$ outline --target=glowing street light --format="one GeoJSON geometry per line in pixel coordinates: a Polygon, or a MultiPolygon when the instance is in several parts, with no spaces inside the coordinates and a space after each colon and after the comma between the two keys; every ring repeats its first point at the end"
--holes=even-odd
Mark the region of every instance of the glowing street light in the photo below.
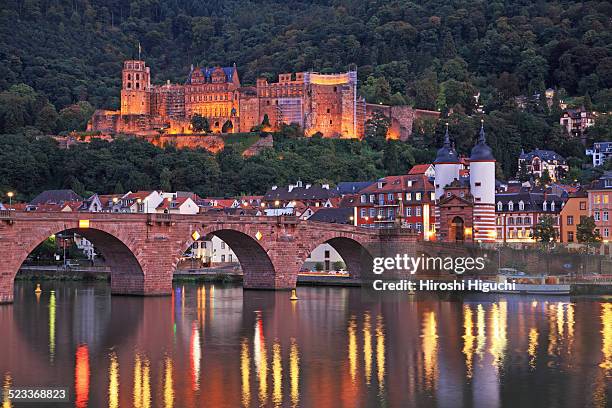
{"type": "Polygon", "coordinates": [[[14,192],[10,191],[7,194],[7,195],[9,198],[9,206],[13,205],[12,204],[12,197],[14,196],[14,192]]]}

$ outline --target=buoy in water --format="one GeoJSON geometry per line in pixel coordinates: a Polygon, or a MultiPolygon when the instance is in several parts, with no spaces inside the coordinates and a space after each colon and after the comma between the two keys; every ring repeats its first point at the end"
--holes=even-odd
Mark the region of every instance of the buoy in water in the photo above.
{"type": "Polygon", "coordinates": [[[42,292],[40,285],[41,284],[37,284],[35,291],[35,293],[39,294],[40,293],[42,292]]]}
{"type": "Polygon", "coordinates": [[[296,301],[300,298],[297,297],[296,289],[292,289],[290,300],[295,301],[296,301]]]}

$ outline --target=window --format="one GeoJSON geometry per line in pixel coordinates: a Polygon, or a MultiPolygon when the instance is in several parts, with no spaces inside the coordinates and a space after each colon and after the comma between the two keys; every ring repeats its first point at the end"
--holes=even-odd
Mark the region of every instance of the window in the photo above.
{"type": "Polygon", "coordinates": [[[221,255],[221,262],[225,262],[225,255],[221,255]]]}
{"type": "Polygon", "coordinates": [[[220,245],[221,249],[225,249],[225,242],[222,241],[220,245]]]}
{"type": "Polygon", "coordinates": [[[516,219],[516,223],[517,225],[521,225],[522,223],[522,217],[517,217],[516,219]]]}
{"type": "Polygon", "coordinates": [[[605,238],[609,237],[609,228],[604,228],[603,235],[605,238]]]}
{"type": "Polygon", "coordinates": [[[551,211],[554,211],[555,209],[555,202],[553,202],[555,201],[551,202],[551,206],[550,207],[551,211]]]}
{"type": "Polygon", "coordinates": [[[422,225],[421,223],[417,223],[416,226],[416,230],[419,232],[423,231],[422,230],[422,225]]]}
{"type": "Polygon", "coordinates": [[[367,216],[367,212],[366,208],[361,208],[360,213],[361,218],[365,218],[367,216]]]}
{"type": "Polygon", "coordinates": [[[581,201],[579,204],[580,211],[581,210],[586,210],[586,203],[585,201],[581,201]]]}
{"type": "Polygon", "coordinates": [[[567,242],[574,242],[574,232],[572,231],[568,231],[567,236],[567,242]]]}
{"type": "Polygon", "coordinates": [[[393,193],[388,193],[388,201],[392,202],[394,201],[394,197],[393,193]]]}
{"type": "Polygon", "coordinates": [[[420,201],[421,199],[421,193],[419,192],[418,191],[415,195],[415,200],[420,201]]]}
{"type": "Polygon", "coordinates": [[[378,214],[381,218],[384,214],[384,209],[379,209],[378,214]]]}
{"type": "Polygon", "coordinates": [[[373,203],[375,202],[375,194],[370,194],[370,202],[373,203]]]}
{"type": "Polygon", "coordinates": [[[500,202],[498,202],[497,205],[497,209],[498,211],[502,211],[503,207],[503,204],[500,202]]]}
{"type": "Polygon", "coordinates": [[[447,192],[446,195],[448,197],[452,196],[451,195],[451,192],[447,192]]]}
{"type": "Polygon", "coordinates": [[[508,209],[509,211],[513,211],[514,207],[513,203],[514,202],[510,201],[508,203],[508,209]]]}
{"type": "Polygon", "coordinates": [[[410,192],[406,193],[406,199],[407,201],[411,201],[412,199],[412,194],[413,193],[410,192]]]}
{"type": "Polygon", "coordinates": [[[325,258],[329,258],[330,256],[330,252],[329,250],[325,250],[324,255],[325,258]]]}
{"type": "Polygon", "coordinates": [[[393,219],[394,219],[394,209],[392,208],[388,208],[387,213],[388,218],[393,219]]]}
{"type": "Polygon", "coordinates": [[[574,220],[573,216],[567,216],[567,225],[572,225],[574,224],[574,220]]]}
{"type": "Polygon", "coordinates": [[[601,196],[597,194],[595,195],[594,196],[594,203],[596,204],[600,204],[601,202],[601,196]]]}
{"type": "Polygon", "coordinates": [[[360,200],[361,203],[366,203],[367,201],[367,196],[365,195],[361,195],[360,200]]]}
{"type": "Polygon", "coordinates": [[[594,220],[596,221],[600,221],[600,213],[599,211],[595,211],[594,214],[594,220]]]}
{"type": "Polygon", "coordinates": [[[233,262],[233,258],[232,254],[229,254],[228,256],[228,260],[229,262],[233,262]]]}
{"type": "Polygon", "coordinates": [[[421,207],[419,206],[418,205],[415,209],[415,215],[417,216],[421,216],[421,207]]]}
{"type": "Polygon", "coordinates": [[[531,218],[529,217],[525,217],[524,220],[524,224],[527,225],[531,224],[531,218]]]}
{"type": "Polygon", "coordinates": [[[513,217],[509,217],[507,221],[507,224],[510,225],[514,225],[514,219],[513,217]]]}
{"type": "Polygon", "coordinates": [[[480,187],[481,186],[481,182],[475,182],[475,187],[480,187]]]}
{"type": "Polygon", "coordinates": [[[609,202],[609,198],[608,194],[604,194],[603,197],[603,202],[604,204],[608,204],[609,202]]]}
{"type": "Polygon", "coordinates": [[[605,211],[603,211],[603,221],[608,221],[609,217],[609,214],[607,210],[605,211]]]}
{"type": "Polygon", "coordinates": [[[545,200],[542,205],[543,211],[547,211],[547,203],[545,200]]]}
{"type": "Polygon", "coordinates": [[[522,211],[524,210],[524,203],[525,202],[521,201],[519,203],[519,210],[522,211]]]}
{"type": "Polygon", "coordinates": [[[412,215],[412,209],[411,207],[407,207],[406,210],[406,216],[408,217],[412,215]]]}

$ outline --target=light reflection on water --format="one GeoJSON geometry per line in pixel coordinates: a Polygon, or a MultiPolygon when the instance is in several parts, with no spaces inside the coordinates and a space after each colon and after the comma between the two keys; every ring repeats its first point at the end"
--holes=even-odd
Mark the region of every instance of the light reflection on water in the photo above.
{"type": "Polygon", "coordinates": [[[44,283],[42,295],[35,296],[32,284],[19,282],[15,304],[0,307],[0,373],[2,380],[2,408],[13,407],[5,396],[11,387],[41,385],[70,387],[75,407],[215,407],[424,406],[487,406],[609,406],[612,401],[612,304],[594,299],[481,296],[449,301],[435,296],[373,298],[354,288],[299,288],[300,301],[291,303],[286,293],[244,291],[240,288],[209,285],[179,285],[168,298],[110,297],[107,285],[75,283],[44,283]]]}

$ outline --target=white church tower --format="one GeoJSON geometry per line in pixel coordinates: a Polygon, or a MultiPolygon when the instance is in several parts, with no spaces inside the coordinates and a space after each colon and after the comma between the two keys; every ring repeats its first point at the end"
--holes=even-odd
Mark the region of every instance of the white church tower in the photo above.
{"type": "Polygon", "coordinates": [[[470,191],[474,199],[473,227],[474,241],[481,242],[495,242],[496,237],[495,218],[495,159],[490,148],[486,143],[484,127],[484,122],[481,126],[479,138],[477,144],[472,148],[470,159],[470,191]]]}
{"type": "Polygon", "coordinates": [[[448,128],[448,123],[446,123],[446,129],[443,147],[438,150],[434,165],[435,176],[434,180],[435,192],[435,225],[436,231],[439,231],[440,216],[440,212],[438,204],[444,193],[444,188],[455,180],[459,180],[462,165],[456,152],[451,146],[448,128]]]}

